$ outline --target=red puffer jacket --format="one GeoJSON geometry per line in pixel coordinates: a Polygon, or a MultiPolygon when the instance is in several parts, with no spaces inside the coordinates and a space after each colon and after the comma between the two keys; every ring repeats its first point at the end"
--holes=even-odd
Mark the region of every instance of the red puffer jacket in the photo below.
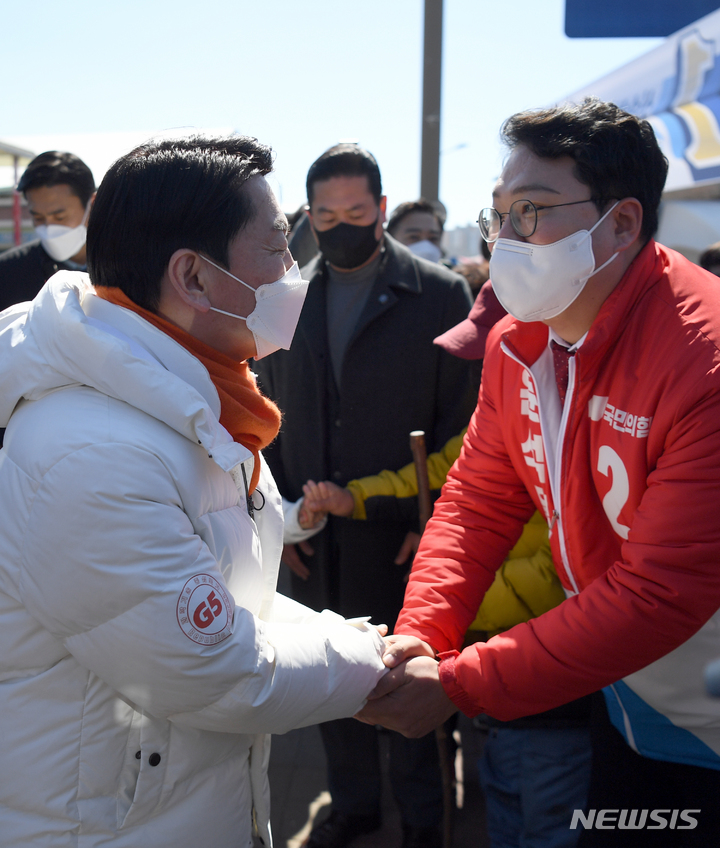
{"type": "Polygon", "coordinates": [[[705,662],[720,655],[720,622],[707,623],[720,607],[720,282],[676,253],[651,241],[640,253],[604,305],[570,365],[568,399],[561,417],[544,324],[522,324],[507,316],[489,335],[480,399],[458,458],[422,540],[395,632],[419,636],[441,652],[456,649],[498,567],[536,507],[546,513],[553,527],[551,542],[558,573],[570,597],[558,607],[533,620],[442,660],[440,677],[449,696],[468,715],[484,712],[504,720],[543,711],[623,679],[650,710],[683,727],[703,725],[702,744],[720,754],[720,704],[704,696],[702,674],[705,662]],[[556,451],[554,480],[550,479],[547,451],[556,451]]]}

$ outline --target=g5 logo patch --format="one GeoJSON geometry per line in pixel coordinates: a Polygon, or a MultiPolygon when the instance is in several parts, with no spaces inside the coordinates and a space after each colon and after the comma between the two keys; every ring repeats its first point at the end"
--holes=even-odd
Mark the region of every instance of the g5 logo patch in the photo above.
{"type": "Polygon", "coordinates": [[[199,644],[216,644],[231,635],[234,603],[221,583],[209,574],[198,574],[187,581],[182,590],[177,605],[177,619],[181,629],[189,639],[199,644]]]}

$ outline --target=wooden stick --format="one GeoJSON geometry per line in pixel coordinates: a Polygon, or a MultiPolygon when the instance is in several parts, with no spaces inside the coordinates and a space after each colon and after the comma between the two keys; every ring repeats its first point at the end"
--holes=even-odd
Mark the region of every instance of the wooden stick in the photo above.
{"type": "Polygon", "coordinates": [[[410,444],[417,478],[418,490],[418,501],[420,524],[420,533],[423,533],[432,511],[427,464],[427,455],[424,430],[418,430],[410,432],[410,444]]]}

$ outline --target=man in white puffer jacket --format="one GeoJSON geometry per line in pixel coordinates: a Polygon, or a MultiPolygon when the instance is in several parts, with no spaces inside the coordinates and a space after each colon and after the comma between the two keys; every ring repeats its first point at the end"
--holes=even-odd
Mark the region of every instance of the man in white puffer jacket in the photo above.
{"type": "Polygon", "coordinates": [[[249,138],[197,139],[144,145],[116,162],[102,183],[88,230],[89,275],[60,271],[33,300],[0,313],[0,426],[8,426],[0,461],[0,771],[0,846],[151,848],[206,845],[249,846],[255,833],[270,846],[267,770],[269,734],[355,714],[385,670],[381,658],[384,642],[375,627],[307,609],[274,592],[284,532],[281,499],[259,451],[279,427],[279,411],[255,389],[245,360],[289,344],[305,291],[286,245],[287,224],[263,176],[271,170],[271,151],[249,138]]]}

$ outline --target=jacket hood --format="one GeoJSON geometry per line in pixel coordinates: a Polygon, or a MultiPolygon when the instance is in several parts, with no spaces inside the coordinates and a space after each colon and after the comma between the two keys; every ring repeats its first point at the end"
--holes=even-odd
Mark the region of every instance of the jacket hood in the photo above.
{"type": "Polygon", "coordinates": [[[89,386],[109,396],[127,403],[161,421],[197,444],[201,444],[224,470],[228,470],[251,455],[242,445],[237,444],[219,422],[220,404],[218,394],[204,366],[178,343],[134,313],[98,298],[86,273],[61,271],[51,277],[33,301],[16,305],[0,313],[0,427],[6,426],[17,404],[23,400],[36,400],[51,392],[77,385],[89,386]]]}
{"type": "Polygon", "coordinates": [[[507,314],[497,298],[492,288],[492,284],[489,279],[481,288],[477,295],[468,317],[454,327],[434,339],[434,343],[450,353],[463,359],[470,360],[479,360],[484,358],[485,346],[489,332],[496,323],[507,314]]]}

